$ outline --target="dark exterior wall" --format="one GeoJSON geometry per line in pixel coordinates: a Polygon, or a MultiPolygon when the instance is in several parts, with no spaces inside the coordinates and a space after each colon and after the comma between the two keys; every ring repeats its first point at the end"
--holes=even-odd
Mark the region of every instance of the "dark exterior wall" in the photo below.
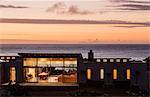
{"type": "Polygon", "coordinates": [[[110,62],[112,63],[108,62],[95,62],[94,71],[95,73],[96,71],[95,77],[98,77],[94,79],[99,80],[100,80],[100,69],[104,69],[104,79],[105,83],[112,83],[113,81],[113,69],[117,69],[117,80],[115,81],[126,81],[126,71],[127,67],[128,69],[132,69],[130,67],[130,63],[122,62],[110,62]]]}
{"type": "Polygon", "coordinates": [[[0,84],[3,83],[4,83],[4,76],[5,78],[4,71],[5,73],[4,68],[4,64],[2,63],[0,63],[0,84]]]}
{"type": "Polygon", "coordinates": [[[100,69],[103,68],[104,70],[104,80],[104,84],[110,84],[114,85],[114,83],[115,81],[122,82],[129,82],[131,86],[136,84],[136,78],[137,80],[135,73],[137,71],[141,72],[140,73],[138,77],[138,83],[139,87],[143,90],[148,90],[148,77],[147,64],[144,62],[134,62],[130,61],[124,62],[122,60],[119,62],[108,62],[110,61],[106,62],[96,62],[96,60],[84,60],[83,63],[78,66],[79,70],[78,68],[79,76],[79,83],[86,83],[88,81],[87,78],[87,70],[89,67],[92,71],[91,76],[92,74],[91,78],[92,76],[91,80],[94,81],[103,81],[103,80],[100,80],[100,69]],[[129,69],[130,69],[131,73],[131,79],[129,80],[127,80],[126,75],[126,70],[129,69]],[[113,69],[117,69],[117,80],[115,80],[113,78],[113,69]]]}
{"type": "Polygon", "coordinates": [[[7,63],[4,62],[3,65],[4,63],[4,72],[5,70],[4,75],[4,81],[5,83],[9,82],[9,65],[11,64],[7,63]]]}
{"type": "Polygon", "coordinates": [[[17,76],[16,74],[17,80],[17,82],[23,82],[23,65],[22,60],[18,60],[14,62],[14,63],[16,67],[16,72],[17,76]]]}
{"type": "Polygon", "coordinates": [[[82,81],[83,77],[81,77],[85,74],[81,71],[83,70],[81,69],[83,65],[81,64],[83,64],[83,60],[78,58],[77,63],[77,83],[83,82],[82,81]]]}
{"type": "Polygon", "coordinates": [[[146,68],[147,70],[147,66],[146,63],[131,63],[132,67],[132,80],[131,78],[132,85],[137,85],[143,90],[147,90],[148,88],[148,74],[146,68]]]}
{"type": "Polygon", "coordinates": [[[2,77],[2,66],[0,62],[0,85],[1,87],[2,77]]]}
{"type": "Polygon", "coordinates": [[[87,65],[86,70],[89,68],[91,69],[91,79],[94,81],[99,80],[97,79],[98,73],[98,71],[96,67],[95,62],[89,61],[87,65]]]}
{"type": "Polygon", "coordinates": [[[22,63],[20,59],[18,59],[12,62],[6,62],[2,63],[4,64],[4,69],[3,67],[4,71],[4,82],[6,83],[10,81],[10,67],[15,67],[16,73],[16,81],[18,82],[22,82],[23,80],[23,68],[22,63]]]}
{"type": "MultiPolygon", "coordinates": [[[[92,72],[92,78],[91,80],[95,81],[99,81],[100,79],[100,69],[104,69],[104,79],[105,83],[112,83],[113,81],[113,69],[117,69],[118,73],[117,77],[118,79],[116,80],[121,81],[126,80],[126,70],[127,68],[131,69],[130,67],[130,63],[122,62],[117,62],[119,63],[113,62],[97,62],[94,60],[92,61],[87,61],[86,63],[84,62],[83,66],[80,66],[80,69],[86,73],[86,72],[87,68],[91,68],[92,72]]],[[[84,79],[85,81],[83,82],[86,82],[86,78],[84,79]]],[[[84,77],[87,77],[86,74],[85,75],[84,77]]]]}
{"type": "Polygon", "coordinates": [[[78,74],[77,77],[78,75],[78,83],[86,83],[86,67],[87,69],[86,63],[85,65],[82,61],[82,63],[78,65],[78,72],[77,70],[78,74]]]}
{"type": "MultiPolygon", "coordinates": [[[[100,63],[102,62],[98,63],[99,64],[103,67],[101,68],[104,68],[104,80],[105,84],[111,84],[113,81],[112,77],[113,78],[112,74],[113,68],[113,64],[105,63],[100,63]]],[[[100,68],[99,67],[99,69],[100,69],[100,68]]]]}

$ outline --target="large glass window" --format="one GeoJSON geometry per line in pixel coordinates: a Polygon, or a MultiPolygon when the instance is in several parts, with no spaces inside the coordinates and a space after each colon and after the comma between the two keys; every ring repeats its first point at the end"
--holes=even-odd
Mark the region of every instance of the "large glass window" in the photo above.
{"type": "Polygon", "coordinates": [[[76,83],[77,81],[77,58],[25,58],[24,61],[24,77],[26,82],[57,82],[72,83],[76,83]]]}

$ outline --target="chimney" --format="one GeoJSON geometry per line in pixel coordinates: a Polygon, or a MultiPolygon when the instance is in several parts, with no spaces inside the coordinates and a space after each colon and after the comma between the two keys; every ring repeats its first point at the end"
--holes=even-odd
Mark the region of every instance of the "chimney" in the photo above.
{"type": "Polygon", "coordinates": [[[88,60],[93,60],[94,58],[94,54],[92,50],[91,49],[89,53],[88,51],[88,60]]]}

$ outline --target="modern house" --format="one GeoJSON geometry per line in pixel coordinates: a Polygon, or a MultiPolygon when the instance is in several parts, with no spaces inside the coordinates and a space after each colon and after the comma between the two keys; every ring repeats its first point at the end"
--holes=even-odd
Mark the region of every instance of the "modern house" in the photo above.
{"type": "Polygon", "coordinates": [[[103,87],[107,86],[118,87],[116,86],[123,87],[129,87],[135,85],[137,86],[144,91],[148,91],[149,87],[149,74],[150,66],[149,68],[150,57],[146,58],[145,60],[139,61],[133,60],[130,58],[94,58],[94,54],[91,49],[88,54],[88,58],[87,59],[82,57],[82,54],[68,53],[18,53],[18,56],[0,56],[1,62],[0,64],[1,84],[8,83],[11,79],[11,81],[16,82],[23,84],[28,83],[28,85],[32,84],[33,83],[40,83],[40,85],[47,83],[46,85],[53,85],[50,83],[53,83],[59,85],[94,85],[103,87]]]}

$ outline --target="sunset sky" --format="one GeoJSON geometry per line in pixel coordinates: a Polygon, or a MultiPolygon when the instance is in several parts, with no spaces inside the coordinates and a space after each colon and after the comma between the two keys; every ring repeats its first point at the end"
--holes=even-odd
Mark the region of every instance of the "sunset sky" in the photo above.
{"type": "Polygon", "coordinates": [[[90,44],[92,43],[113,44],[117,43],[122,44],[150,44],[150,0],[0,0],[0,44],[9,43],[13,44],[24,43],[28,44],[33,43],[48,43],[61,44],[70,43],[68,44],[77,43],[86,43],[90,44]]]}

